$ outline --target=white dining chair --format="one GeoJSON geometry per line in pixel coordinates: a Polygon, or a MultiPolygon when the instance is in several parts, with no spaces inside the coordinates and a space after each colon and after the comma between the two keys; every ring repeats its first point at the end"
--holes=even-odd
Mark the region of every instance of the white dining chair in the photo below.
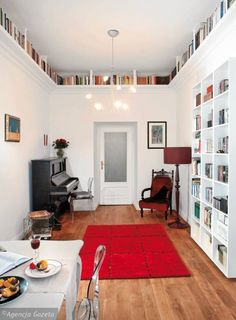
{"type": "Polygon", "coordinates": [[[72,222],[74,222],[74,201],[77,200],[88,200],[90,205],[90,210],[92,210],[93,200],[92,189],[93,177],[89,177],[88,182],[88,186],[87,191],[76,191],[71,193],[69,199],[68,199],[70,207],[70,210],[72,218],[72,222]]]}

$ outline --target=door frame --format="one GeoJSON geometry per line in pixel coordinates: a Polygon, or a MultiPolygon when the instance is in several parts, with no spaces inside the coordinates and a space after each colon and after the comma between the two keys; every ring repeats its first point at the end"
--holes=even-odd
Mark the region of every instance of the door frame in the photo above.
{"type": "Polygon", "coordinates": [[[100,146],[101,136],[100,136],[102,129],[113,127],[115,128],[118,127],[126,128],[131,131],[131,168],[132,172],[130,173],[131,187],[131,204],[135,204],[137,200],[137,122],[94,122],[94,199],[98,205],[101,203],[100,194],[101,177],[100,162],[100,151],[101,153],[100,146]]]}

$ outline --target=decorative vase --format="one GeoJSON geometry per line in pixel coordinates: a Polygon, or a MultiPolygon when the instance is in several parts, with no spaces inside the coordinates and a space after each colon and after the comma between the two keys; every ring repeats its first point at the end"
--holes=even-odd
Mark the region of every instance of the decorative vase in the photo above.
{"type": "Polygon", "coordinates": [[[56,153],[59,158],[62,158],[64,155],[64,149],[60,148],[56,151],[58,152],[56,153]]]}

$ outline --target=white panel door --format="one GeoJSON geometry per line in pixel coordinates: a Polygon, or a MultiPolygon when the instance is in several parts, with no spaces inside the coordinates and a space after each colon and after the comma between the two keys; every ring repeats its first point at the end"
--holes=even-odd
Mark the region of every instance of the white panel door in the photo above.
{"type": "Polygon", "coordinates": [[[101,128],[100,143],[100,183],[101,181],[100,190],[100,204],[108,205],[117,204],[132,204],[132,168],[131,164],[132,158],[132,132],[130,127],[112,125],[101,128]]]}

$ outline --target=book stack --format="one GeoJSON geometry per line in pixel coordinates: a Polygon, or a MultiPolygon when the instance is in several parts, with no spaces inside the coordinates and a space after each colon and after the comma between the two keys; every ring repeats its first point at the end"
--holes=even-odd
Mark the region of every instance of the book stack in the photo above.
{"type": "Polygon", "coordinates": [[[227,183],[228,181],[228,166],[226,165],[218,165],[217,169],[218,177],[218,181],[227,183]]]}
{"type": "Polygon", "coordinates": [[[201,103],[201,93],[198,93],[196,96],[196,107],[200,105],[201,103]]]}
{"type": "Polygon", "coordinates": [[[208,153],[212,153],[213,151],[213,139],[211,138],[209,138],[205,140],[205,152],[208,153]]]}
{"type": "Polygon", "coordinates": [[[200,199],[200,179],[198,178],[193,178],[192,181],[192,195],[195,196],[195,197],[200,199]]]}
{"type": "Polygon", "coordinates": [[[217,219],[222,223],[227,226],[228,226],[228,216],[224,213],[220,211],[217,213],[217,219]]]}
{"type": "Polygon", "coordinates": [[[218,148],[217,153],[228,153],[229,139],[229,137],[227,136],[223,137],[218,138],[218,148]]]}
{"type": "Polygon", "coordinates": [[[227,263],[227,250],[226,246],[222,245],[218,245],[218,259],[221,264],[225,267],[226,267],[227,263]]]}
{"type": "Polygon", "coordinates": [[[196,115],[194,118],[194,130],[200,130],[201,128],[201,116],[200,115],[196,115]]]}
{"type": "Polygon", "coordinates": [[[212,111],[208,114],[207,127],[208,128],[212,127],[213,123],[213,110],[210,110],[212,111]]]}
{"type": "Polygon", "coordinates": [[[218,117],[219,121],[219,125],[223,124],[228,123],[229,119],[229,110],[230,109],[227,108],[219,110],[219,114],[218,117]]]}
{"type": "Polygon", "coordinates": [[[228,196],[214,196],[213,199],[213,204],[214,208],[216,208],[218,210],[227,214],[228,212],[228,196]]]}
{"type": "Polygon", "coordinates": [[[90,84],[89,77],[88,75],[84,76],[74,75],[69,75],[71,76],[67,76],[61,77],[61,81],[57,84],[64,85],[88,85],[90,84]]]}
{"type": "Polygon", "coordinates": [[[211,229],[212,221],[212,209],[209,207],[205,207],[203,212],[204,224],[210,229],[211,229]]]}
{"type": "Polygon", "coordinates": [[[206,37],[208,35],[207,28],[207,22],[201,22],[199,28],[197,28],[197,32],[195,34],[195,50],[197,49],[206,37]]]}
{"type": "Polygon", "coordinates": [[[220,81],[219,88],[219,94],[220,94],[228,90],[229,86],[229,81],[228,79],[224,79],[220,81]]]}
{"type": "Polygon", "coordinates": [[[196,153],[200,153],[201,149],[201,133],[199,132],[198,131],[195,135],[195,137],[193,141],[193,152],[196,153]]]}
{"type": "Polygon", "coordinates": [[[140,76],[142,75],[138,76],[137,77],[137,84],[140,85],[168,85],[170,81],[170,77],[168,76],[164,76],[150,75],[140,76]]]}
{"type": "Polygon", "coordinates": [[[205,190],[205,199],[208,203],[212,203],[212,195],[213,197],[212,187],[206,187],[205,190]]]}
{"type": "Polygon", "coordinates": [[[201,174],[201,164],[200,159],[193,159],[192,162],[192,174],[197,176],[201,174]]]}
{"type": "Polygon", "coordinates": [[[203,98],[204,102],[205,102],[213,98],[213,85],[211,85],[207,87],[207,89],[206,93],[203,98]]]}
{"type": "Polygon", "coordinates": [[[213,164],[211,163],[206,163],[205,166],[205,176],[210,179],[212,179],[213,171],[213,164]]]}

